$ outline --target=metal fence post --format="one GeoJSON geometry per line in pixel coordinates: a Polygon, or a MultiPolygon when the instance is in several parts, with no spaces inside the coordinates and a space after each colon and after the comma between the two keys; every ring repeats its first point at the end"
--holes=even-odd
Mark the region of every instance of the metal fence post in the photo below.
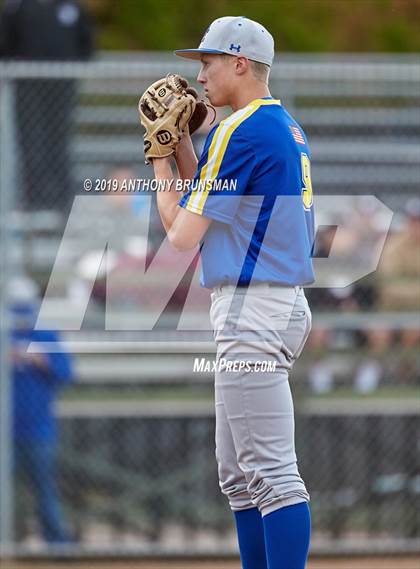
{"type": "Polygon", "coordinates": [[[12,245],[11,241],[12,235],[11,217],[15,175],[14,130],[13,116],[14,110],[14,86],[12,81],[2,78],[0,82],[0,498],[0,557],[11,554],[14,540],[14,495],[12,465],[13,460],[12,431],[11,388],[11,374],[8,348],[10,327],[7,306],[7,285],[10,279],[11,265],[10,253],[12,245]]]}

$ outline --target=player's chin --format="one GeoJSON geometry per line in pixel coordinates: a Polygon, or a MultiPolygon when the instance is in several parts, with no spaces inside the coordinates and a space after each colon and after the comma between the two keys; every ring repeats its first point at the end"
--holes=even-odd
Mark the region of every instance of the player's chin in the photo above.
{"type": "Polygon", "coordinates": [[[224,105],[224,103],[220,101],[220,97],[217,97],[217,95],[213,95],[208,93],[206,93],[206,97],[211,105],[215,107],[225,106],[224,105]]]}

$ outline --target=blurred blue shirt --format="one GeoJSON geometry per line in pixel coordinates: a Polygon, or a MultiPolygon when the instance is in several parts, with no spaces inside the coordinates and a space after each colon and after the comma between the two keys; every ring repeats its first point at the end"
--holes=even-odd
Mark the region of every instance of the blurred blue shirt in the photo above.
{"type": "MultiPolygon", "coordinates": [[[[23,361],[12,364],[13,417],[15,439],[19,441],[54,442],[57,437],[57,430],[56,421],[53,410],[53,404],[60,388],[71,383],[73,379],[73,374],[71,356],[67,353],[46,353],[47,367],[44,369],[30,362],[23,361]]],[[[54,331],[36,331],[32,329],[35,321],[35,314],[34,307],[26,305],[12,307],[12,314],[14,325],[11,335],[11,347],[15,349],[26,350],[30,342],[59,342],[60,338],[58,333],[54,331]]]]}

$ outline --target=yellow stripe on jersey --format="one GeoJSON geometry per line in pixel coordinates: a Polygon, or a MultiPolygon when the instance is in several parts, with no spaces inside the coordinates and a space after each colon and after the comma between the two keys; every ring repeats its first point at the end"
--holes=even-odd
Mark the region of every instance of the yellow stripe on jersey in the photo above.
{"type": "Polygon", "coordinates": [[[272,100],[256,99],[250,103],[247,107],[238,111],[220,123],[213,137],[208,153],[207,161],[201,170],[199,183],[197,192],[192,191],[185,208],[190,211],[202,215],[203,209],[211,188],[212,183],[216,178],[218,174],[230,139],[236,128],[257,110],[261,106],[266,105],[281,104],[279,100],[272,100]]]}
{"type": "MultiPolygon", "coordinates": [[[[210,148],[208,155],[208,159],[206,165],[212,165],[212,169],[210,173],[209,180],[211,181],[215,180],[219,172],[228,143],[235,129],[256,110],[256,106],[251,106],[245,114],[244,114],[226,128],[222,128],[219,133],[216,132],[215,137],[218,135],[213,148],[212,149],[213,143],[210,148]]],[[[211,188],[211,184],[207,183],[204,188],[197,207],[199,213],[201,214],[211,188]]],[[[200,180],[207,178],[200,176],[200,180]]]]}

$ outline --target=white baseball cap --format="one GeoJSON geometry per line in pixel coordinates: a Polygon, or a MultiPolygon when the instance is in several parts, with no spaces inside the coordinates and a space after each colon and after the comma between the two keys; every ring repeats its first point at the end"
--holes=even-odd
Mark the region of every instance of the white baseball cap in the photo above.
{"type": "Polygon", "coordinates": [[[174,53],[179,56],[192,59],[200,59],[201,55],[206,53],[215,54],[227,54],[246,57],[251,60],[271,66],[274,56],[274,39],[267,29],[257,22],[241,16],[237,17],[227,16],[218,19],[211,23],[204,35],[198,48],[177,50],[174,53]]]}

